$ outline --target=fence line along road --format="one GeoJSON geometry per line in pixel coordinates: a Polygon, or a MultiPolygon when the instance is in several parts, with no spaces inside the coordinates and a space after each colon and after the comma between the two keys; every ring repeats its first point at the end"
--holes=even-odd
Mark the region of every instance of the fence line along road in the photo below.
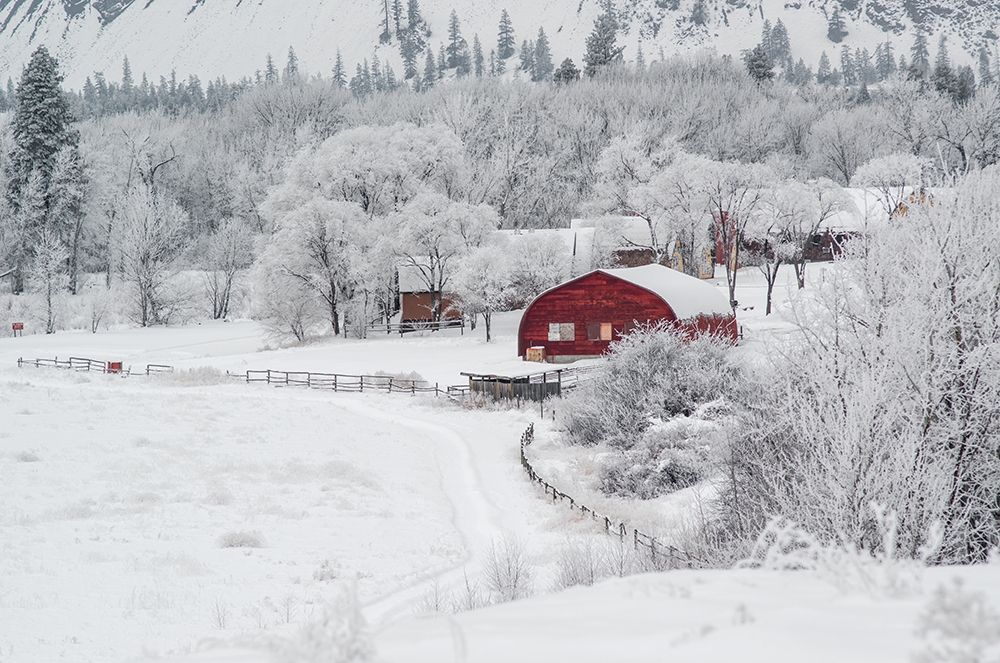
{"type": "Polygon", "coordinates": [[[376,392],[410,394],[420,394],[424,393],[455,398],[468,394],[468,387],[464,385],[443,387],[437,383],[432,384],[421,380],[382,375],[359,375],[303,371],[280,371],[268,369],[266,370],[249,370],[242,374],[230,374],[249,383],[263,383],[275,386],[293,386],[353,393],[376,392]]]}
{"type": "Polygon", "coordinates": [[[547,496],[551,495],[553,502],[561,501],[569,506],[570,510],[578,510],[583,514],[602,524],[606,533],[611,536],[617,536],[623,542],[630,540],[636,550],[643,550],[649,553],[652,559],[665,561],[670,568],[693,568],[699,566],[699,560],[683,550],[661,542],[655,538],[623,522],[615,522],[610,517],[601,514],[551,485],[538,474],[527,457],[526,449],[534,440],[534,424],[530,424],[521,436],[520,447],[520,458],[521,464],[530,479],[541,486],[547,496]]]}

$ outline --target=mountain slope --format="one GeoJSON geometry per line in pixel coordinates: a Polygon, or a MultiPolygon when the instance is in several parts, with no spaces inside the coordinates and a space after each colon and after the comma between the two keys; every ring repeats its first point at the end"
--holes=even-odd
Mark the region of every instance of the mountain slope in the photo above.
{"type": "MultiPolygon", "coordinates": [[[[77,87],[96,70],[116,79],[126,55],[136,71],[156,77],[175,69],[182,75],[241,77],[261,68],[269,52],[281,63],[290,45],[294,47],[306,70],[328,72],[340,48],[351,71],[355,62],[377,53],[381,59],[399,63],[396,44],[378,45],[385,0],[344,5],[324,0],[17,0],[0,0],[0,79],[17,76],[33,49],[44,43],[63,60],[69,86],[77,87]]],[[[763,20],[783,20],[790,30],[793,53],[814,67],[823,49],[834,57],[841,46],[827,39],[827,18],[836,6],[844,14],[849,34],[843,43],[872,50],[877,43],[890,38],[901,52],[909,48],[915,23],[952,34],[953,55],[963,48],[970,53],[997,37],[992,31],[1000,22],[1000,2],[961,0],[705,0],[709,20],[703,27],[690,21],[694,0],[618,0],[626,58],[632,59],[641,40],[647,59],[655,59],[661,49],[667,54],[705,48],[734,55],[758,42],[763,20]]],[[[467,40],[479,33],[487,54],[494,43],[500,6],[508,8],[519,40],[534,37],[541,25],[549,36],[557,62],[568,56],[579,62],[586,37],[599,10],[598,0],[506,0],[502,5],[486,0],[424,0],[421,7],[433,33],[429,41],[433,48],[445,39],[450,10],[457,9],[467,40]]]]}

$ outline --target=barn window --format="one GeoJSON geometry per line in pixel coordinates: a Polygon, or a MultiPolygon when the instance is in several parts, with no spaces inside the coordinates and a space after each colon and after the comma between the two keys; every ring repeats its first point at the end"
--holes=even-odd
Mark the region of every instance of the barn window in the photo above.
{"type": "Polygon", "coordinates": [[[823,236],[818,234],[816,234],[812,236],[811,241],[814,246],[819,246],[821,245],[823,240],[823,236]]]}
{"type": "Polygon", "coordinates": [[[587,339],[591,341],[610,341],[613,337],[613,330],[612,323],[588,323],[587,328],[587,339]]]}
{"type": "Polygon", "coordinates": [[[574,323],[549,323],[548,341],[575,341],[576,339],[574,323]]]}

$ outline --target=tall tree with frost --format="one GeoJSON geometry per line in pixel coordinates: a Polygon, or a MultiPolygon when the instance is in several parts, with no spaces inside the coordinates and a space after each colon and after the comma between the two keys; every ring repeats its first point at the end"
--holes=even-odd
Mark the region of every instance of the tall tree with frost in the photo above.
{"type": "Polygon", "coordinates": [[[918,31],[911,49],[910,66],[911,77],[918,78],[927,78],[930,73],[930,54],[928,42],[926,34],[922,30],[918,31]]]}
{"type": "Polygon", "coordinates": [[[616,46],[617,34],[619,28],[612,0],[604,0],[602,4],[602,11],[596,20],[593,30],[586,40],[586,51],[584,57],[585,68],[584,72],[589,78],[597,74],[599,70],[620,59],[623,48],[616,46]]]}
{"type": "Polygon", "coordinates": [[[423,87],[432,87],[439,77],[439,71],[432,51],[429,47],[426,52],[426,57],[422,81],[423,87]]]}
{"type": "Polygon", "coordinates": [[[333,81],[337,88],[344,89],[347,84],[347,78],[346,71],[341,52],[338,47],[336,54],[336,59],[332,74],[333,81]]]}
{"type": "Polygon", "coordinates": [[[519,56],[519,70],[527,73],[534,78],[534,61],[535,51],[534,44],[526,39],[522,44],[519,56]]]}
{"type": "Polygon", "coordinates": [[[831,63],[826,51],[823,51],[820,58],[816,76],[817,82],[821,84],[826,84],[830,82],[832,74],[832,70],[831,63]]]}
{"type": "Polygon", "coordinates": [[[459,18],[456,11],[452,10],[449,18],[448,37],[448,43],[446,49],[446,67],[449,69],[456,69],[459,76],[465,75],[470,71],[471,66],[467,43],[461,33],[461,26],[459,18]]]}
{"type": "Polygon", "coordinates": [[[495,312],[506,310],[515,299],[517,292],[511,268],[511,262],[505,246],[485,245],[474,249],[460,260],[456,272],[452,289],[459,298],[463,313],[473,316],[478,315],[483,319],[487,344],[492,341],[492,317],[495,312]]]}
{"type": "Polygon", "coordinates": [[[21,215],[24,243],[14,249],[14,291],[21,292],[24,284],[23,278],[31,239],[46,224],[57,193],[50,185],[60,152],[66,148],[74,149],[79,141],[68,102],[61,88],[62,79],[57,60],[43,47],[39,47],[33,54],[23,73],[16,93],[14,114],[10,127],[12,145],[4,167],[7,180],[7,206],[15,216],[22,212],[22,202],[30,199],[25,194],[30,182],[34,180],[35,193],[40,195],[40,208],[21,215]]]}
{"type": "Polygon", "coordinates": [[[505,8],[501,14],[498,28],[497,57],[501,60],[506,60],[515,54],[515,47],[516,43],[514,29],[509,14],[505,8]]]}
{"type": "Polygon", "coordinates": [[[82,249],[84,224],[86,217],[84,206],[88,182],[79,148],[74,145],[68,145],[58,153],[49,186],[50,198],[49,221],[48,225],[68,250],[68,287],[73,294],[77,294],[79,287],[80,261],[82,249]]]}
{"type": "Polygon", "coordinates": [[[40,233],[35,246],[29,276],[30,289],[41,301],[43,313],[43,322],[46,334],[54,334],[57,328],[57,319],[61,299],[69,283],[66,267],[68,254],[64,246],[56,234],[50,230],[46,229],[40,233]]]}
{"type": "Polygon", "coordinates": [[[538,35],[534,45],[533,70],[533,81],[547,81],[551,78],[554,68],[551,50],[548,39],[543,28],[539,28],[538,35]]]}
{"type": "Polygon", "coordinates": [[[279,79],[279,74],[272,55],[269,53],[266,58],[266,61],[264,75],[264,79],[266,83],[276,83],[279,79]]]}
{"type": "Polygon", "coordinates": [[[980,48],[978,55],[979,82],[981,87],[987,87],[993,85],[996,79],[993,74],[989,51],[985,46],[980,48]]]}
{"type": "Polygon", "coordinates": [[[484,66],[485,64],[483,50],[478,35],[479,34],[474,35],[472,54],[473,62],[473,72],[477,78],[482,78],[484,74],[484,66]]]}
{"type": "Polygon", "coordinates": [[[581,72],[571,58],[566,58],[554,72],[553,79],[557,84],[566,84],[574,82],[580,79],[581,72]]]}
{"type": "Polygon", "coordinates": [[[835,43],[840,43],[849,34],[846,27],[846,23],[842,15],[838,6],[835,6],[831,15],[828,21],[828,30],[827,35],[830,40],[835,43]]]}
{"type": "Polygon", "coordinates": [[[758,45],[744,55],[744,61],[748,74],[758,83],[774,79],[775,74],[772,61],[762,45],[758,45]]]}
{"type": "Polygon", "coordinates": [[[293,47],[289,47],[286,65],[284,72],[284,79],[287,84],[294,84],[300,82],[300,76],[299,61],[293,47]]]}

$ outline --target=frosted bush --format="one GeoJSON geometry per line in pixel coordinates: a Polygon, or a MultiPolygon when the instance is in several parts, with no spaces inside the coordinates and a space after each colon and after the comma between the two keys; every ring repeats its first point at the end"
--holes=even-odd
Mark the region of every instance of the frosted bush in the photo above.
{"type": "Polygon", "coordinates": [[[31,451],[23,451],[15,454],[15,460],[20,463],[30,463],[39,462],[41,459],[35,452],[31,451]]]}
{"type": "Polygon", "coordinates": [[[320,617],[304,626],[296,638],[287,641],[280,659],[286,663],[365,663],[374,660],[375,651],[370,630],[364,618],[356,587],[353,583],[339,590],[333,602],[323,607],[320,617]]]}
{"type": "Polygon", "coordinates": [[[486,584],[490,591],[493,602],[504,602],[517,600],[529,596],[531,589],[531,566],[524,546],[518,538],[506,537],[493,542],[486,556],[484,572],[486,584]]]}
{"type": "Polygon", "coordinates": [[[240,530],[225,533],[219,539],[218,543],[220,548],[260,548],[264,545],[262,535],[256,531],[250,531],[240,530]]]}
{"type": "Polygon", "coordinates": [[[948,584],[939,585],[919,618],[917,629],[922,641],[921,648],[910,657],[914,663],[1000,663],[1000,613],[990,602],[985,593],[966,589],[960,579],[955,578],[948,584]]]}

